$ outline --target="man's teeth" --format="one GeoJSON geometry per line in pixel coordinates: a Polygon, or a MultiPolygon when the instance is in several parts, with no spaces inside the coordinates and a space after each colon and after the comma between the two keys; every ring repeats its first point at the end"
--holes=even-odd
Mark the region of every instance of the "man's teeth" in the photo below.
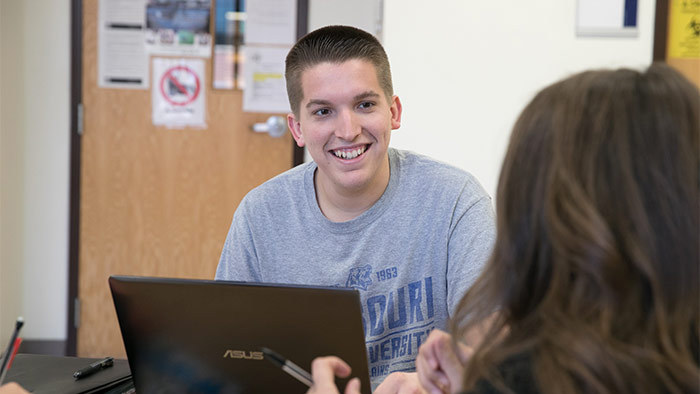
{"type": "Polygon", "coordinates": [[[338,150],[334,151],[334,153],[337,157],[345,159],[353,159],[364,153],[366,149],[366,147],[362,147],[357,149],[349,151],[344,151],[338,150]]]}

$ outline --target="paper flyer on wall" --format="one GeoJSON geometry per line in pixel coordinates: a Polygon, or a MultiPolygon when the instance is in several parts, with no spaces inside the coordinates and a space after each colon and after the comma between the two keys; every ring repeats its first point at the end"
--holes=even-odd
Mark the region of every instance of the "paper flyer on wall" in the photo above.
{"type": "Polygon", "coordinates": [[[98,82],[98,87],[137,89],[147,89],[149,84],[148,59],[144,44],[144,27],[145,23],[144,8],[147,0],[99,0],[98,7],[98,82]]]}
{"type": "Polygon", "coordinates": [[[211,9],[211,0],[148,0],[145,8],[146,22],[145,40],[147,51],[153,55],[186,56],[210,57],[211,53],[210,15],[211,9]]]}
{"type": "Polygon", "coordinates": [[[153,58],[152,115],[153,125],[162,125],[172,128],[183,128],[187,126],[205,127],[206,104],[205,99],[206,85],[204,79],[205,74],[204,61],[200,59],[193,59],[153,58]]]}
{"type": "Polygon", "coordinates": [[[245,27],[245,14],[243,11],[244,2],[232,0],[216,0],[214,10],[214,47],[212,63],[212,85],[214,89],[234,89],[236,85],[236,78],[237,74],[236,65],[237,59],[240,59],[238,49],[242,44],[245,27]]]}
{"type": "Polygon", "coordinates": [[[247,112],[280,113],[285,113],[290,111],[286,90],[286,82],[284,77],[285,65],[285,59],[290,47],[268,47],[246,46],[243,50],[246,61],[243,67],[244,82],[243,101],[243,110],[247,112]]]}
{"type": "Polygon", "coordinates": [[[638,9],[637,0],[578,0],[577,5],[576,28],[577,36],[584,37],[638,37],[637,19],[638,9]]]}
{"type": "Polygon", "coordinates": [[[265,1],[247,1],[245,11],[247,15],[246,22],[245,41],[247,45],[254,44],[281,45],[293,45],[296,41],[296,32],[297,0],[267,0],[265,1]]]}

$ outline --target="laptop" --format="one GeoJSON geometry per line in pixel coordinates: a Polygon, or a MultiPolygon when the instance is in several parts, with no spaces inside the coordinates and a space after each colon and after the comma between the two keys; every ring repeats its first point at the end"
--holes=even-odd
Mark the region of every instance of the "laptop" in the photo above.
{"type": "MultiPolygon", "coordinates": [[[[306,393],[308,387],[265,358],[260,348],[269,348],[311,373],[311,361],[317,356],[338,355],[352,367],[352,377],[360,377],[363,392],[371,393],[359,294],[356,290],[330,287],[250,283],[204,280],[111,276],[109,282],[136,391],[146,393],[306,393]]],[[[337,379],[341,392],[348,379],[337,379]]]]}

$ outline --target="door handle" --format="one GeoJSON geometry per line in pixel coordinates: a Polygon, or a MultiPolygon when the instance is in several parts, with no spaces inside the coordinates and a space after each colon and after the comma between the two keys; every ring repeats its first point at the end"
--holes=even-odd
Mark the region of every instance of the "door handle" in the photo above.
{"type": "Polygon", "coordinates": [[[267,132],[270,136],[275,138],[280,137],[284,135],[286,131],[286,126],[284,118],[280,116],[270,116],[265,123],[256,123],[252,125],[252,130],[256,132],[267,132]]]}

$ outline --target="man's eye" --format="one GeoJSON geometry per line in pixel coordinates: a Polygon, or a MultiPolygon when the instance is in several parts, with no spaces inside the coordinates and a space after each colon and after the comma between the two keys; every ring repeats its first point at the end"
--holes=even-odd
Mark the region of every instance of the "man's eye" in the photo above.
{"type": "Polygon", "coordinates": [[[323,109],[316,110],[314,113],[314,115],[321,116],[328,116],[326,115],[330,114],[330,110],[326,108],[321,108],[323,109]]]}
{"type": "Polygon", "coordinates": [[[357,106],[361,109],[368,109],[372,108],[375,104],[374,102],[366,101],[367,102],[362,102],[357,106]]]}

